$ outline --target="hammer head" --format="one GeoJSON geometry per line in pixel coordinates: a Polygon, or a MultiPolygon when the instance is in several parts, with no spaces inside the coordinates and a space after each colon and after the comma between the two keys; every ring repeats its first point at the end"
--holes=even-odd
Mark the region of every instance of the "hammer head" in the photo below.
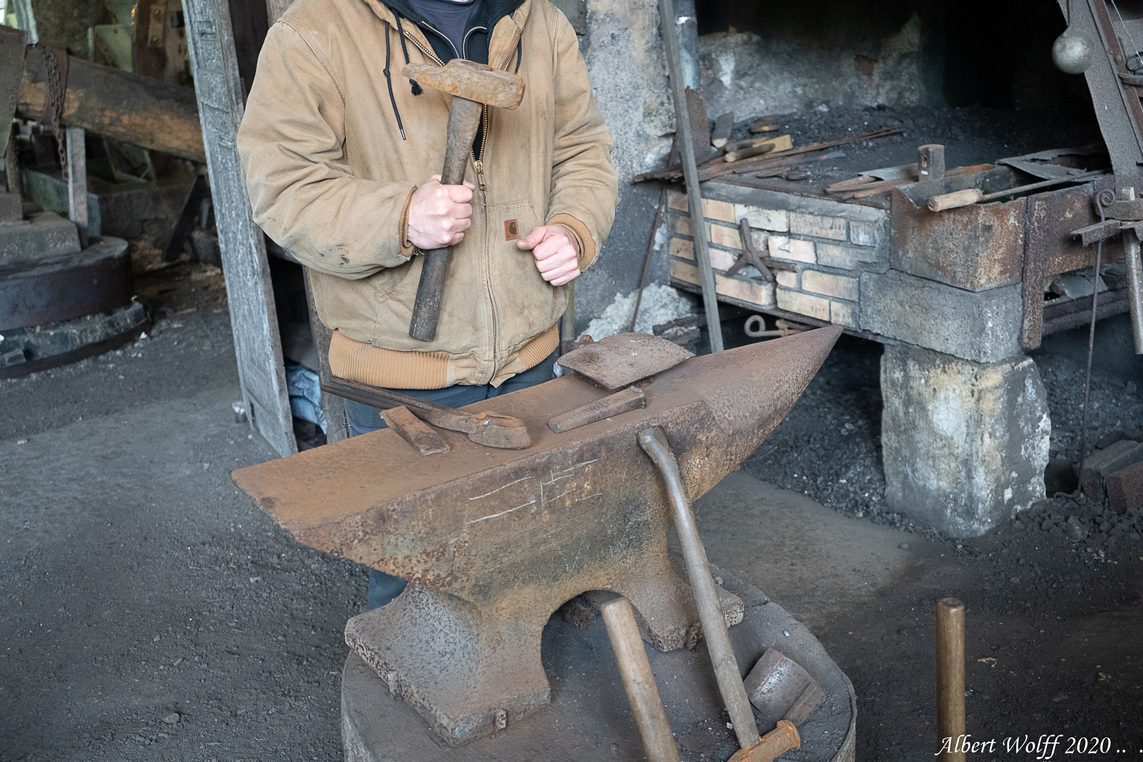
{"type": "Polygon", "coordinates": [[[454,96],[500,108],[515,109],[522,100],[524,89],[523,77],[463,59],[452,59],[444,67],[424,64],[407,64],[402,71],[403,75],[418,82],[421,86],[436,89],[454,96]]]}

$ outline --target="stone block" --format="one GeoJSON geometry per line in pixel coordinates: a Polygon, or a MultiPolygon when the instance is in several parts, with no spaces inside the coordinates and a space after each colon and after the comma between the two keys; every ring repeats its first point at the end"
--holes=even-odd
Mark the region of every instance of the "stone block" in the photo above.
{"type": "Polygon", "coordinates": [[[888,258],[885,250],[821,243],[817,243],[816,247],[818,263],[824,266],[848,270],[872,270],[883,272],[888,269],[888,258]]]}
{"type": "Polygon", "coordinates": [[[735,214],[738,221],[746,217],[751,227],[772,232],[789,232],[789,211],[774,209],[766,209],[743,204],[735,204],[735,214]]]}
{"type": "Polygon", "coordinates": [[[801,275],[802,289],[805,291],[848,301],[856,303],[859,299],[859,279],[852,277],[822,272],[815,270],[805,269],[801,275]]]}
{"type": "Polygon", "coordinates": [[[672,257],[678,257],[694,261],[694,246],[693,241],[676,237],[671,237],[669,247],[669,252],[672,257]]]}
{"type": "Polygon", "coordinates": [[[37,261],[58,255],[75,253],[82,251],[76,226],[69,221],[52,212],[43,212],[33,215],[29,222],[21,224],[0,225],[0,265],[5,265],[28,261],[37,261]]]}
{"type": "Polygon", "coordinates": [[[716,224],[709,224],[709,240],[712,244],[728,248],[741,250],[743,247],[740,234],[738,229],[716,224]]]}
{"type": "Polygon", "coordinates": [[[722,201],[704,198],[702,203],[704,218],[735,224],[736,224],[734,204],[722,201]]]}
{"type": "Polygon", "coordinates": [[[843,217],[835,217],[795,212],[790,212],[790,234],[795,235],[816,238],[822,238],[840,241],[848,241],[848,229],[847,220],[843,217]]]}
{"type": "Polygon", "coordinates": [[[798,289],[798,273],[795,271],[773,271],[778,285],[787,289],[798,289]]]}
{"type": "Polygon", "coordinates": [[[978,292],[964,290],[889,269],[885,274],[863,273],[860,279],[860,324],[862,330],[976,362],[993,362],[1022,355],[1018,342],[1023,316],[1020,284],[978,292]]]}
{"type": "Polygon", "coordinates": [[[884,226],[880,224],[859,220],[849,222],[849,241],[857,246],[879,248],[885,239],[884,226]]]}
{"type": "Polygon", "coordinates": [[[689,216],[678,214],[674,214],[671,221],[672,232],[678,235],[690,237],[694,237],[694,228],[691,220],[689,216]]]}
{"type": "Polygon", "coordinates": [[[712,267],[717,270],[725,271],[732,267],[738,256],[738,252],[732,252],[716,248],[708,248],[712,267]]]}
{"type": "Polygon", "coordinates": [[[882,418],[882,446],[887,503],[893,510],[919,520],[953,537],[980,536],[1044,497],[1044,470],[1048,461],[1050,425],[1045,391],[1034,362],[1028,357],[985,364],[906,345],[886,345],[882,361],[881,384],[884,403],[882,418]]]}
{"type": "Polygon", "coordinates": [[[668,192],[668,205],[670,209],[676,210],[685,213],[689,213],[689,209],[687,195],[682,192],[672,190],[668,192]]]}
{"type": "Polygon", "coordinates": [[[781,309],[815,318],[824,321],[830,321],[830,301],[824,298],[804,293],[804,292],[778,288],[776,293],[777,305],[781,309]]]}
{"type": "Polygon", "coordinates": [[[836,301],[831,301],[830,306],[830,322],[837,325],[841,325],[848,328],[856,329],[859,325],[858,318],[858,310],[856,304],[836,301]]]}
{"type": "Polygon", "coordinates": [[[768,239],[769,254],[773,258],[801,262],[811,264],[816,263],[815,250],[812,242],[771,235],[768,239]]]}
{"type": "Polygon", "coordinates": [[[1112,510],[1122,514],[1135,511],[1143,508],[1143,462],[1138,462],[1113,473],[1107,478],[1106,483],[1108,501],[1112,510]]]}
{"type": "Polygon", "coordinates": [[[677,259],[671,261],[671,277],[676,280],[697,286],[702,284],[699,272],[695,265],[677,259]]]}

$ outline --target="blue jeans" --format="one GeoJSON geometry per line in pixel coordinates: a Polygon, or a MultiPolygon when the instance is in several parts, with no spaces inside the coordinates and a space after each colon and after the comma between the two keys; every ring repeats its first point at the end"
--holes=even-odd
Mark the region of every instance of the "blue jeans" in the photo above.
{"type": "MultiPolygon", "coordinates": [[[[396,390],[410,396],[449,407],[456,408],[540,384],[553,379],[553,367],[559,353],[554,353],[532,368],[509,379],[498,387],[487,385],[460,385],[432,390],[396,390]]],[[[398,596],[405,588],[406,581],[394,576],[371,568],[369,574],[367,609],[371,610],[385,605],[398,596]]],[[[380,416],[380,409],[346,399],[345,406],[351,437],[365,434],[387,427],[380,416]]]]}

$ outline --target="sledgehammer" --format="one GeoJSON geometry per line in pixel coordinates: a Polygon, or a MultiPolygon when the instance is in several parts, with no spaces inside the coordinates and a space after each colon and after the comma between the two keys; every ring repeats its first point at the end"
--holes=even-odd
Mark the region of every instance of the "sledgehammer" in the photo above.
{"type": "MultiPolygon", "coordinates": [[[[522,77],[463,59],[453,59],[443,67],[423,64],[407,64],[402,73],[422,86],[440,90],[453,96],[447,128],[446,148],[441,181],[442,185],[458,185],[463,183],[469,154],[478,129],[484,105],[513,109],[523,100],[524,82],[522,77]]],[[[413,310],[409,333],[412,338],[422,341],[430,341],[434,338],[439,318],[443,288],[451,256],[451,246],[425,251],[423,267],[413,310]]]]}

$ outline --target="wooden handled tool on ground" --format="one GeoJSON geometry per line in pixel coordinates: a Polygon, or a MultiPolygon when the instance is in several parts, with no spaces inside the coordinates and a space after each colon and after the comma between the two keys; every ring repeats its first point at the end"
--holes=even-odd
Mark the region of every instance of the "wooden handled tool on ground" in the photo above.
{"type": "Polygon", "coordinates": [[[335,377],[329,381],[321,384],[322,391],[377,408],[393,408],[402,405],[419,418],[439,428],[466,433],[471,441],[490,447],[502,449],[522,449],[531,446],[531,440],[525,424],[520,419],[510,416],[488,413],[468,413],[386,389],[369,386],[345,379],[335,377]]]}
{"type": "Polygon", "coordinates": [[[1050,179],[989,194],[984,194],[980,188],[972,188],[931,197],[927,204],[930,211],[937,212],[968,206],[977,203],[992,201],[1001,198],[1070,182],[1081,182],[1105,174],[1104,170],[1050,179]]]}
{"type": "MultiPolygon", "coordinates": [[[[442,185],[459,185],[463,183],[468,159],[485,105],[514,110],[520,103],[525,89],[522,77],[463,59],[454,59],[442,67],[423,64],[407,64],[402,73],[422,86],[440,90],[453,96],[447,129],[446,148],[441,180],[442,185]]],[[[424,262],[408,335],[423,342],[434,339],[439,318],[443,288],[451,256],[451,246],[425,251],[424,262]]]]}
{"type": "Polygon", "coordinates": [[[625,597],[617,596],[602,604],[601,611],[643,744],[648,762],[679,762],[679,754],[655,681],[631,604],[625,597]]]}

